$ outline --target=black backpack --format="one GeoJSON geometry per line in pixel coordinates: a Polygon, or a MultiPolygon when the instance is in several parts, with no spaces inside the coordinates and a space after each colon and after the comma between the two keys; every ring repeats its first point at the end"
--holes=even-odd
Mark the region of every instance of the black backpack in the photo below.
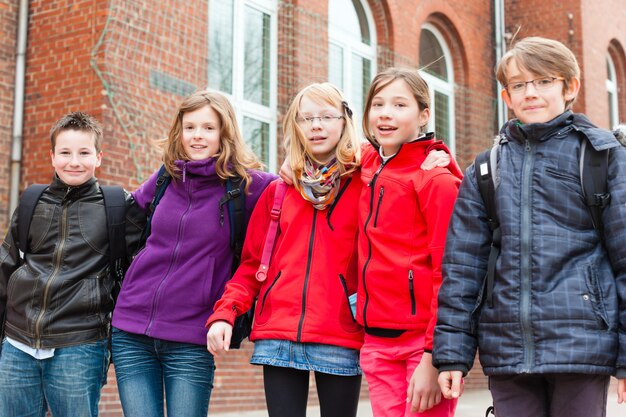
{"type": "MultiPolygon", "coordinates": [[[[229,214],[230,224],[230,246],[233,251],[233,262],[231,266],[231,276],[236,271],[241,261],[241,256],[245,234],[245,195],[243,191],[244,184],[241,177],[233,176],[226,181],[226,192],[219,202],[220,220],[222,226],[224,221],[224,206],[226,206],[229,214]]],[[[166,189],[171,182],[171,177],[163,165],[162,165],[159,171],[156,183],[156,188],[154,196],[150,204],[147,222],[141,242],[145,243],[151,231],[151,223],[154,212],[166,189]]],[[[254,314],[254,304],[251,309],[242,315],[238,316],[234,324],[230,345],[230,349],[238,349],[244,339],[248,337],[251,331],[252,322],[254,314]]]]}
{"type": "MultiPolygon", "coordinates": [[[[501,242],[501,231],[495,207],[495,197],[496,179],[494,174],[497,170],[498,151],[501,143],[506,142],[504,137],[491,148],[479,154],[474,161],[475,175],[479,190],[486,209],[489,228],[492,233],[492,240],[486,279],[486,302],[489,307],[493,307],[493,290],[495,274],[495,265],[500,252],[501,242]]],[[[581,142],[580,160],[579,164],[581,185],[585,202],[589,209],[594,227],[602,240],[603,235],[602,210],[610,203],[610,195],[607,191],[607,182],[609,149],[598,151],[592,146],[588,146],[588,139],[584,138],[581,142]]]]}
{"type": "MultiPolygon", "coordinates": [[[[129,265],[128,257],[126,252],[125,229],[126,202],[124,190],[119,186],[100,186],[105,206],[109,243],[110,273],[114,280],[113,295],[115,301],[119,291],[125,272],[129,265]]],[[[21,196],[18,211],[18,245],[22,258],[28,251],[28,238],[31,221],[36,206],[43,192],[49,187],[45,184],[34,184],[25,189],[21,196]]]]}

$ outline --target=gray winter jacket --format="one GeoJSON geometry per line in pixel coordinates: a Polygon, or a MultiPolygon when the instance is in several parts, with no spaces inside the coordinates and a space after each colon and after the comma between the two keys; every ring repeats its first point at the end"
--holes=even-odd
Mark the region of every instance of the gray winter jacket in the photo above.
{"type": "Polygon", "coordinates": [[[501,252],[497,260],[492,307],[484,304],[485,279],[491,236],[487,223],[485,207],[477,187],[473,166],[469,167],[463,180],[450,224],[443,262],[443,281],[439,294],[438,320],[435,332],[433,363],[441,370],[459,370],[467,373],[473,363],[477,347],[484,372],[488,375],[500,375],[526,373],[569,373],[614,374],[626,378],[626,149],[617,142],[611,132],[597,128],[585,117],[568,111],[548,123],[523,125],[512,119],[502,128],[495,202],[502,232],[501,252]],[[610,148],[608,187],[611,197],[610,205],[603,211],[604,243],[593,225],[588,208],[583,201],[579,175],[579,151],[584,135],[597,150],[610,148]]]}

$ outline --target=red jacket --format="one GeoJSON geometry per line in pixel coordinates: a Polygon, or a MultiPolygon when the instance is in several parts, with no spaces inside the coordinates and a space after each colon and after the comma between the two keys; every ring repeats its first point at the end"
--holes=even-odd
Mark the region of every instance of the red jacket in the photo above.
{"type": "Polygon", "coordinates": [[[362,327],[352,318],[347,298],[357,290],[357,204],[362,184],[357,176],[341,180],[339,195],[332,206],[324,210],[317,210],[302,198],[294,187],[289,187],[285,195],[280,216],[280,232],[277,238],[266,280],[260,283],[255,277],[259,265],[269,223],[277,182],[270,184],[260,198],[254,210],[249,224],[242,255],[243,261],[233,278],[229,281],[221,298],[215,305],[214,312],[207,321],[207,328],[214,321],[223,320],[233,323],[237,314],[247,311],[257,297],[253,328],[250,339],[276,339],[329,344],[356,349],[361,347],[363,339],[362,327]]]}
{"type": "Polygon", "coordinates": [[[426,349],[432,349],[432,336],[436,320],[437,296],[441,280],[441,264],[448,224],[460,183],[461,171],[455,170],[457,177],[446,168],[437,168],[427,171],[418,168],[436,142],[430,135],[421,140],[403,144],[399,151],[384,164],[376,149],[369,147],[363,154],[361,176],[363,184],[359,206],[359,282],[357,306],[357,320],[367,328],[397,329],[424,332],[426,336],[426,349]]]}

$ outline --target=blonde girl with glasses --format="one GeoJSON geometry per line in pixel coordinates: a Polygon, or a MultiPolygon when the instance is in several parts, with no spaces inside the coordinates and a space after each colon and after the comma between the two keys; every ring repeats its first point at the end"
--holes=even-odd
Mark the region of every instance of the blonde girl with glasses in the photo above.
{"type": "Polygon", "coordinates": [[[279,230],[266,279],[260,282],[255,275],[259,267],[278,182],[272,183],[262,195],[252,215],[243,250],[243,262],[215,306],[214,313],[208,320],[207,348],[214,356],[228,350],[234,320],[257,300],[251,340],[256,343],[250,363],[263,366],[266,401],[270,417],[304,417],[306,413],[310,372],[314,373],[322,417],[345,417],[356,416],[362,376],[359,361],[359,350],[363,341],[363,331],[352,315],[348,298],[357,290],[357,220],[355,208],[363,186],[356,175],[360,161],[360,148],[351,111],[341,92],[330,83],[305,86],[294,98],[285,116],[283,126],[286,152],[291,162],[295,179],[293,186],[288,187],[282,205],[279,230]]]}

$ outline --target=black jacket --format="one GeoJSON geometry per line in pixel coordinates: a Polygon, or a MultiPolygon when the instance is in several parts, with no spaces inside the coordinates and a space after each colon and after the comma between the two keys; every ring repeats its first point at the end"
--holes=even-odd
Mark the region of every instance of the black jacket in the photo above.
{"type": "MultiPolygon", "coordinates": [[[[7,336],[34,348],[55,348],[69,346],[97,340],[107,337],[109,331],[113,300],[111,293],[113,281],[109,273],[109,245],[105,209],[102,194],[95,178],[77,187],[69,187],[56,177],[42,195],[34,211],[29,232],[28,252],[22,258],[19,253],[17,225],[18,209],[14,213],[9,230],[0,250],[0,318],[5,319],[4,331],[7,336]]],[[[126,239],[128,254],[136,253],[146,216],[136,205],[127,192],[126,239]]]]}

